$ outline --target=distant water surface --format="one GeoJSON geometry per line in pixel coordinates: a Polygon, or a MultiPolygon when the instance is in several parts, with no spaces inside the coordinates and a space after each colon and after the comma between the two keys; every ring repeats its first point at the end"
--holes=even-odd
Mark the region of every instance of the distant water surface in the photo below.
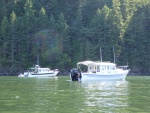
{"type": "Polygon", "coordinates": [[[97,82],[99,81],[77,82],[72,82],[68,76],[63,76],[55,78],[21,78],[9,76],[0,76],[0,113],[92,113],[103,112],[107,113],[126,112],[139,112],[143,113],[146,112],[150,112],[150,76],[127,76],[126,81],[103,81],[97,82]]]}

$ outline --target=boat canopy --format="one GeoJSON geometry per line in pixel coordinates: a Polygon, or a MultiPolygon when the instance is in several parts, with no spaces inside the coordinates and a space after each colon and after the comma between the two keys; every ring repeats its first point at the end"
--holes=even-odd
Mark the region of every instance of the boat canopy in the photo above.
{"type": "Polygon", "coordinates": [[[116,64],[108,62],[104,62],[96,61],[84,61],[82,62],[78,62],[77,65],[81,64],[84,65],[88,66],[91,65],[104,65],[115,66],[116,64]]]}
{"type": "Polygon", "coordinates": [[[92,61],[84,61],[82,62],[78,62],[77,65],[82,64],[82,65],[86,65],[86,66],[96,63],[92,61]]]}

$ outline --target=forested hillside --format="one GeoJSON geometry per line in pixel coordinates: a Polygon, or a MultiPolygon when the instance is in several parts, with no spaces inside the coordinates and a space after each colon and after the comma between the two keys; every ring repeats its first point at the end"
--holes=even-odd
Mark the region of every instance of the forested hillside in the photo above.
{"type": "Polygon", "coordinates": [[[103,61],[113,61],[113,46],[115,47],[116,59],[116,63],[119,65],[124,65],[128,64],[133,73],[150,73],[150,0],[0,0],[0,70],[2,74],[4,70],[11,72],[18,72],[29,67],[39,63],[43,67],[57,68],[61,71],[67,71],[76,66],[77,61],[90,60],[100,60],[100,51],[99,49],[101,46],[102,50],[103,61]]]}

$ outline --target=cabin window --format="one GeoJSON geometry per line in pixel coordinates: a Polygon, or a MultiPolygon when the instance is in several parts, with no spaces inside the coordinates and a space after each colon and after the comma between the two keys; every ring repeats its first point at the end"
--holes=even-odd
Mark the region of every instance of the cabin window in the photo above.
{"type": "Polygon", "coordinates": [[[113,70],[115,70],[115,66],[113,66],[113,70]]]}
{"type": "Polygon", "coordinates": [[[109,70],[109,66],[106,66],[106,70],[109,70]]]}
{"type": "Polygon", "coordinates": [[[115,66],[109,66],[110,71],[111,70],[115,70],[115,66]]]}
{"type": "Polygon", "coordinates": [[[97,66],[97,72],[100,72],[100,66],[97,66]]]}
{"type": "Polygon", "coordinates": [[[89,66],[89,71],[91,71],[91,66],[89,66]]]}
{"type": "Polygon", "coordinates": [[[39,71],[36,69],[35,72],[36,73],[39,71]]]}
{"type": "Polygon", "coordinates": [[[91,64],[88,68],[89,72],[95,71],[96,69],[96,67],[92,65],[91,64]]]}
{"type": "Polygon", "coordinates": [[[102,70],[106,70],[106,66],[102,66],[102,70]]]}
{"type": "Polygon", "coordinates": [[[110,70],[113,70],[113,66],[110,66],[110,70]]]}
{"type": "Polygon", "coordinates": [[[91,69],[91,66],[88,66],[88,70],[90,73],[91,69]]]}
{"type": "Polygon", "coordinates": [[[112,70],[112,66],[108,66],[108,68],[107,66],[108,70],[112,70]]]}

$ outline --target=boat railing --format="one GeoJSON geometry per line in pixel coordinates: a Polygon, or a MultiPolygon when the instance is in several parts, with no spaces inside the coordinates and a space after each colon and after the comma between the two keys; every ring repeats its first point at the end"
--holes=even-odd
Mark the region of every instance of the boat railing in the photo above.
{"type": "Polygon", "coordinates": [[[125,70],[128,70],[128,66],[127,65],[125,66],[117,66],[117,68],[125,70]]]}

